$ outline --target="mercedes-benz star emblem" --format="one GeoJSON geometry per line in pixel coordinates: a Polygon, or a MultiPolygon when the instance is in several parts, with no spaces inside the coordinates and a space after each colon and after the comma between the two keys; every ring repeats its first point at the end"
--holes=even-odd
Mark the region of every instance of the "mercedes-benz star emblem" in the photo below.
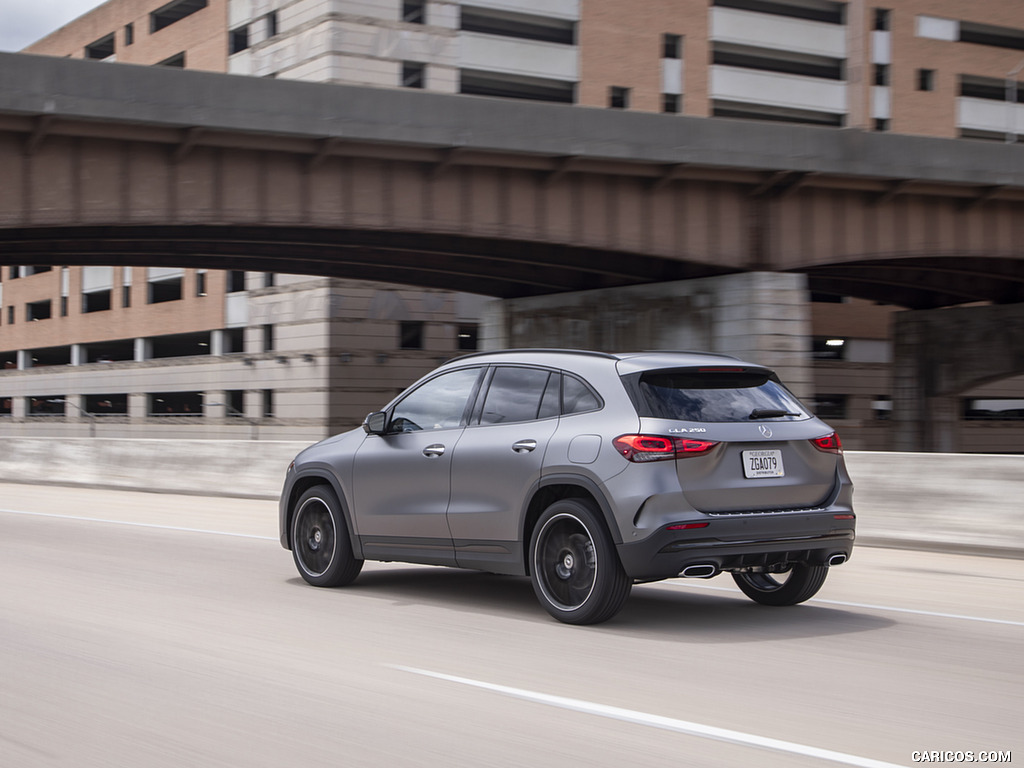
{"type": "Polygon", "coordinates": [[[773,434],[771,429],[765,425],[759,425],[759,431],[764,438],[771,438],[773,434]]]}

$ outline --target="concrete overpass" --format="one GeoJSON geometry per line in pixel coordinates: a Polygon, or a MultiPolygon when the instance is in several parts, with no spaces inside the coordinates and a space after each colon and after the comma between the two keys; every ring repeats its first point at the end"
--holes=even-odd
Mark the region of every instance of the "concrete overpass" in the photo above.
{"type": "MultiPolygon", "coordinates": [[[[176,266],[314,273],[464,290],[511,299],[702,279],[673,321],[688,327],[669,337],[754,357],[787,370],[789,380],[806,383],[806,313],[794,309],[807,287],[925,310],[973,302],[1024,303],[1024,147],[778,124],[695,118],[382,89],[283,81],[0,53],[0,264],[82,264],[176,266]],[[681,314],[703,317],[696,327],[681,314]]],[[[515,304],[492,335],[499,343],[530,343],[530,337],[515,334],[515,304]]],[[[642,322],[628,334],[597,339],[621,344],[648,337],[642,322]]],[[[624,294],[662,301],[681,292],[624,294]]],[[[592,314],[595,302],[576,304],[592,314]]]]}

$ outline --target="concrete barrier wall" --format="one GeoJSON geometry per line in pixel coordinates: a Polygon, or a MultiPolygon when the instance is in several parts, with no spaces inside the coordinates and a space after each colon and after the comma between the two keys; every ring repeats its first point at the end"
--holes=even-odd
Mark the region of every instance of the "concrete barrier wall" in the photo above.
{"type": "MultiPolygon", "coordinates": [[[[1024,456],[1002,455],[847,452],[846,459],[854,481],[859,544],[944,550],[959,553],[1024,556],[1024,456]]],[[[0,482],[66,485],[160,492],[276,499],[289,461],[309,443],[264,441],[16,438],[0,438],[0,482]]]]}

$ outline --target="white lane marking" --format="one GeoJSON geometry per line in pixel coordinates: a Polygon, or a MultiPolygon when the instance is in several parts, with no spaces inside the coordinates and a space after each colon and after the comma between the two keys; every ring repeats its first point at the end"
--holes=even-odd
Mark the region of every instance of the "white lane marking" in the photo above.
{"type": "Polygon", "coordinates": [[[896,764],[796,743],[746,733],[622,708],[479,681],[401,665],[385,665],[392,668],[410,673],[483,689],[513,697],[556,707],[675,732],[727,742],[784,752],[866,768],[899,768],[896,764]]]}
{"type": "Polygon", "coordinates": [[[0,513],[51,518],[108,524],[196,533],[273,541],[278,541],[277,537],[261,536],[241,533],[173,526],[128,521],[94,518],[16,510],[0,509],[0,513]]]}
{"type": "MultiPolygon", "coordinates": [[[[922,610],[831,600],[819,598],[813,598],[807,603],[817,603],[874,610],[912,614],[940,618],[955,619],[1004,625],[1024,627],[1024,622],[928,611],[922,610]]],[[[737,590],[732,588],[700,584],[691,584],[671,583],[669,586],[683,588],[692,588],[732,593],[736,596],[742,596],[737,590]]]]}

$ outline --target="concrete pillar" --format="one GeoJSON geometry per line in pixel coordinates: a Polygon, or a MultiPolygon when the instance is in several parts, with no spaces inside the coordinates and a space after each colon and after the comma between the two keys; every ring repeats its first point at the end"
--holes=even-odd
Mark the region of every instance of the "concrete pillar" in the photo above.
{"type": "Polygon", "coordinates": [[[228,395],[226,391],[208,391],[204,393],[204,415],[209,418],[221,419],[225,418],[228,413],[228,395]]]}
{"type": "Polygon", "coordinates": [[[148,360],[152,358],[152,343],[149,339],[143,338],[136,338],[134,341],[134,361],[141,362],[148,360]]]}
{"type": "Polygon", "coordinates": [[[28,350],[17,350],[17,370],[29,370],[32,366],[31,352],[28,350]]]}
{"type": "Polygon", "coordinates": [[[145,419],[148,414],[148,398],[146,394],[139,394],[133,393],[128,395],[128,413],[130,420],[134,421],[145,419]]]}
{"type": "Polygon", "coordinates": [[[86,355],[84,346],[80,344],[72,344],[70,352],[70,364],[73,366],[78,366],[84,364],[86,361],[86,355]]]}
{"type": "Polygon", "coordinates": [[[225,334],[223,330],[215,330],[211,332],[211,342],[210,353],[214,356],[223,356],[225,353],[225,334]]]}
{"type": "Polygon", "coordinates": [[[28,410],[28,398],[24,397],[13,397],[11,405],[12,407],[12,418],[16,420],[22,420],[26,418],[28,410]]]}
{"type": "Polygon", "coordinates": [[[514,347],[537,347],[586,348],[604,351],[628,351],[658,349],[720,352],[773,368],[798,396],[807,397],[813,393],[809,297],[804,274],[753,272],[709,278],[570,293],[493,302],[485,309],[481,330],[481,347],[486,350],[514,347]]]}

